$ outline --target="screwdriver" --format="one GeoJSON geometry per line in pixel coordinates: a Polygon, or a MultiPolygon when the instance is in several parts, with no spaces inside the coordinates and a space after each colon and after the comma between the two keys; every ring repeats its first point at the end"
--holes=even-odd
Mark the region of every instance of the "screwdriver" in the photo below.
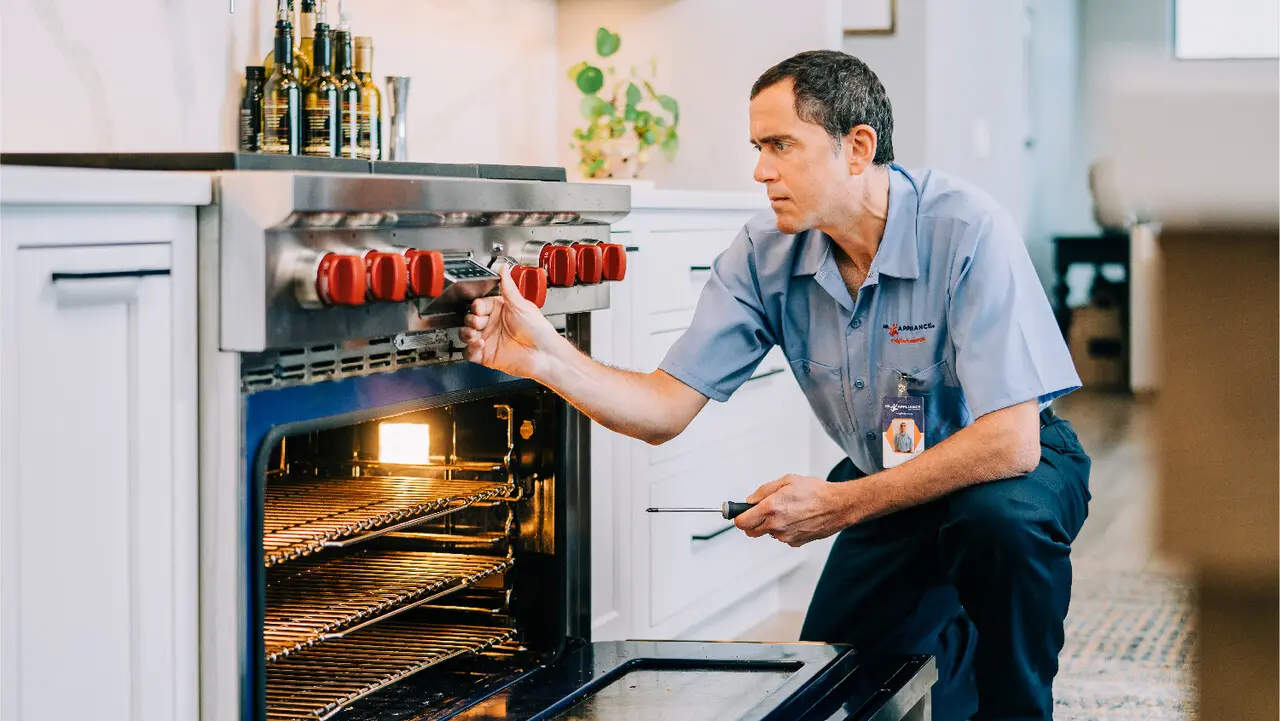
{"type": "Polygon", "coordinates": [[[731,502],[726,502],[719,508],[660,508],[650,507],[645,510],[649,513],[688,512],[702,512],[719,513],[724,519],[733,519],[755,506],[756,504],[740,502],[731,502]]]}

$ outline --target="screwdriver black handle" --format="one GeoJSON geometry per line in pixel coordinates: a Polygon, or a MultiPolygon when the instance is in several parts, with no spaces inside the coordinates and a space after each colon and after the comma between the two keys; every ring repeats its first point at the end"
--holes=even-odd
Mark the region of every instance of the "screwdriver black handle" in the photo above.
{"type": "Polygon", "coordinates": [[[756,504],[741,502],[730,502],[723,503],[721,511],[723,518],[731,520],[754,507],[756,504]]]}

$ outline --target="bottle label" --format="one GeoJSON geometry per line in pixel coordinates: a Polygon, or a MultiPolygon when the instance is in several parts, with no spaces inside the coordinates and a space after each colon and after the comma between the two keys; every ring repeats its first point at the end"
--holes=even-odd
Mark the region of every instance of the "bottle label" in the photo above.
{"type": "Polygon", "coordinates": [[[342,108],[341,156],[355,158],[360,156],[359,152],[360,144],[364,129],[367,125],[367,120],[360,103],[343,100],[342,108]]]}
{"type": "Polygon", "coordinates": [[[380,128],[375,128],[374,123],[376,116],[372,103],[366,106],[362,105],[358,126],[358,147],[359,157],[369,159],[378,160],[376,149],[380,138],[374,134],[376,130],[380,132],[380,128]]]}
{"type": "Polygon", "coordinates": [[[260,140],[258,122],[258,114],[250,108],[241,108],[240,117],[240,150],[246,152],[258,152],[260,140]]]}
{"type": "Polygon", "coordinates": [[[335,155],[336,146],[332,125],[332,104],[330,99],[322,97],[308,98],[304,112],[305,116],[306,140],[304,144],[303,152],[308,155],[331,157],[335,155]]]}
{"type": "Polygon", "coordinates": [[[261,151],[267,153],[290,154],[295,151],[290,142],[294,130],[291,126],[291,104],[288,96],[279,96],[275,97],[267,96],[263,101],[264,130],[261,151]]]}

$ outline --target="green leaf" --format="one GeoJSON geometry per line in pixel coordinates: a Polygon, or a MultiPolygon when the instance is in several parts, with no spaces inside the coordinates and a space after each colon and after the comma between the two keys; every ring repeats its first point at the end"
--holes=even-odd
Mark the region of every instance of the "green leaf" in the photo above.
{"type": "Polygon", "coordinates": [[[628,83],[626,91],[626,101],[628,105],[634,106],[640,103],[642,99],[642,95],[640,89],[633,83],[628,83]]]}
{"type": "Polygon", "coordinates": [[[608,57],[617,52],[620,46],[620,36],[609,31],[602,27],[597,30],[597,52],[602,57],[608,57]]]}
{"type": "Polygon", "coordinates": [[[597,92],[603,87],[604,81],[604,77],[600,69],[590,65],[588,65],[580,71],[576,78],[576,83],[579,89],[584,93],[589,95],[597,92]]]}
{"type": "Polygon", "coordinates": [[[584,118],[593,123],[600,117],[608,112],[611,112],[611,106],[596,95],[585,95],[580,102],[580,111],[584,118]]]}
{"type": "Polygon", "coordinates": [[[661,127],[666,126],[666,119],[660,116],[656,118],[653,121],[656,126],[661,127]]]}
{"type": "Polygon", "coordinates": [[[666,95],[662,95],[658,97],[659,104],[666,110],[672,114],[673,118],[673,125],[679,123],[679,107],[677,101],[671,97],[666,95]]]}
{"type": "Polygon", "coordinates": [[[570,80],[576,82],[581,71],[590,66],[587,62],[583,61],[571,67],[568,71],[568,76],[570,80]]]}
{"type": "Polygon", "coordinates": [[[641,136],[643,142],[647,145],[654,145],[657,141],[657,133],[653,130],[646,130],[641,136]]]}
{"type": "Polygon", "coordinates": [[[624,121],[641,124],[637,122],[638,111],[634,105],[629,105],[625,108],[624,117],[624,121]]]}
{"type": "MultiPolygon", "coordinates": [[[[652,112],[646,111],[638,111],[636,121],[636,126],[644,127],[649,126],[653,120],[652,112]]],[[[660,117],[659,120],[663,120],[660,117]]]]}

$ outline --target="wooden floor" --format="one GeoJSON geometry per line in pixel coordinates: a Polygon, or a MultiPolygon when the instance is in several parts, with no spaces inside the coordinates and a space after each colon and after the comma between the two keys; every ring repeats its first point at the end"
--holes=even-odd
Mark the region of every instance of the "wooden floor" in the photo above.
{"type": "MultiPolygon", "coordinates": [[[[1088,518],[1071,550],[1076,569],[1101,568],[1120,570],[1169,569],[1171,565],[1154,554],[1152,542],[1154,463],[1152,441],[1152,405],[1148,402],[1139,402],[1128,395],[1076,392],[1054,403],[1055,412],[1071,422],[1092,460],[1090,487],[1092,495],[1088,518]]],[[[741,635],[742,640],[781,641],[797,639],[803,618],[802,611],[782,611],[741,635]]],[[[806,574],[807,578],[817,579],[814,574],[806,574]]]]}

